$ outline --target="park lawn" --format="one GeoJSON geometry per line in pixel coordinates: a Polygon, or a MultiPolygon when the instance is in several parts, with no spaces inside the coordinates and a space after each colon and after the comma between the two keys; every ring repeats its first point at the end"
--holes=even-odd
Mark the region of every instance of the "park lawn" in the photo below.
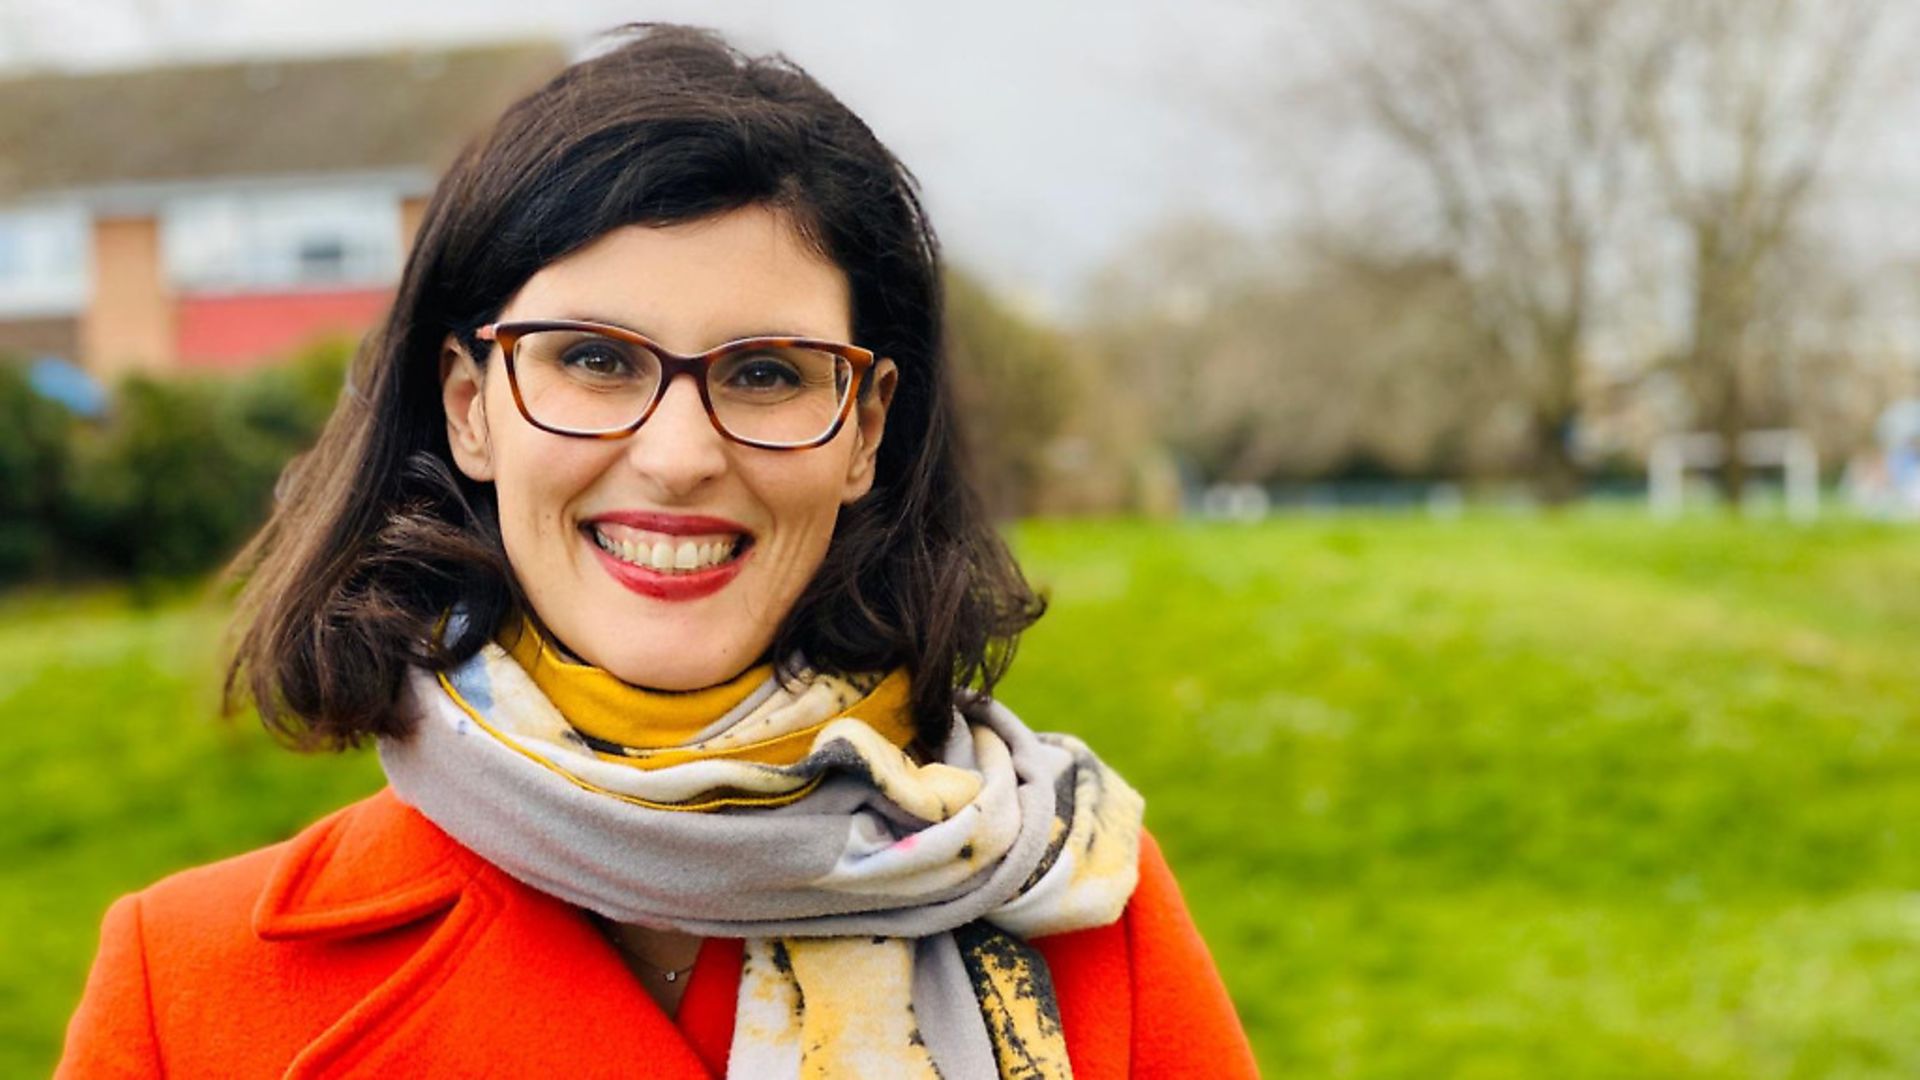
{"type": "MultiPolygon", "coordinates": [[[[1016,533],[1029,574],[1052,591],[1053,609],[1026,638],[1001,697],[1036,726],[1080,733],[1148,796],[1149,815],[1270,1075],[1365,1077],[1906,1077],[1920,1072],[1920,764],[1920,532],[1851,522],[1809,528],[1702,518],[1664,527],[1618,512],[1558,516],[1285,518],[1259,524],[1032,523],[1016,533]]],[[[0,798],[0,1076],[45,1074],[82,980],[106,903],[168,871],[275,840],[381,782],[371,755],[305,758],[277,751],[247,722],[226,728],[210,719],[221,611],[173,601],[140,610],[112,593],[0,600],[0,757],[13,779],[0,798]]]]}

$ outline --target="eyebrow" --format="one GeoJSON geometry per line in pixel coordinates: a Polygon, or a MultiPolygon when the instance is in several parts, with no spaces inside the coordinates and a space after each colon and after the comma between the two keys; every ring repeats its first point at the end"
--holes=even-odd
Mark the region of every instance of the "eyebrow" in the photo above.
{"type": "MultiPolygon", "coordinates": [[[[656,341],[658,337],[649,330],[633,326],[621,320],[587,312],[574,311],[554,317],[559,320],[566,321],[590,322],[617,327],[656,341]]],[[[830,340],[820,335],[800,332],[790,329],[759,329],[727,336],[709,348],[734,341],[752,338],[810,338],[818,340],[830,340]]]]}

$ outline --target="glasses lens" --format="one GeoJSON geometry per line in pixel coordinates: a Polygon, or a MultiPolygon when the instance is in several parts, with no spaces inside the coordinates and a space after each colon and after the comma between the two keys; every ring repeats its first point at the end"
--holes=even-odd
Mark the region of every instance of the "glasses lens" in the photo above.
{"type": "Polygon", "coordinates": [[[721,357],[708,371],[708,389],[715,413],[724,429],[738,438],[773,444],[798,444],[814,441],[826,434],[840,414],[852,383],[852,364],[836,353],[795,346],[756,345],[721,357]]]}
{"type": "Polygon", "coordinates": [[[587,331],[571,330],[546,330],[526,333],[515,346],[515,374],[527,412],[538,422],[549,427],[581,433],[612,431],[627,427],[644,412],[658,385],[661,369],[658,358],[643,347],[587,331]]]}

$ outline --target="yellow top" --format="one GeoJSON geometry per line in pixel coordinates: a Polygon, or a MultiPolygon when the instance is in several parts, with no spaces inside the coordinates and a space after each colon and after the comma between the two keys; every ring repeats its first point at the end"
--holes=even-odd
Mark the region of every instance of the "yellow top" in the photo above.
{"type": "Polygon", "coordinates": [[[746,699],[773,671],[771,663],[750,668],[730,681],[707,688],[683,692],[662,691],[633,686],[602,668],[569,660],[523,615],[518,625],[510,624],[500,634],[499,643],[519,664],[571,725],[591,737],[638,749],[658,749],[685,745],[707,726],[746,699]]]}
{"type": "Polygon", "coordinates": [[[767,709],[759,708],[728,731],[697,743],[694,738],[714,721],[743,702],[773,674],[773,664],[761,664],[724,683],[698,690],[675,693],[632,686],[606,670],[567,658],[525,617],[501,631],[498,641],[573,728],[598,741],[618,745],[620,751],[594,750],[596,756],[650,770],[697,760],[732,759],[778,766],[795,764],[807,755],[818,732],[834,721],[848,717],[860,720],[902,749],[914,738],[907,669],[895,668],[868,691],[833,677],[818,677],[802,696],[768,704],[790,722],[755,723],[767,709]],[[795,707],[812,715],[811,722],[793,725],[795,707]]]}

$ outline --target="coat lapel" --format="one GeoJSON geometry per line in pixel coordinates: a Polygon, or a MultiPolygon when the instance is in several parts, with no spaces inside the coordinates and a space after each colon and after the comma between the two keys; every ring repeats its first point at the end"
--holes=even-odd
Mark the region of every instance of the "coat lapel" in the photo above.
{"type": "Polygon", "coordinates": [[[253,915],[254,932],[266,941],[326,941],[349,951],[358,940],[425,919],[438,919],[411,956],[297,1055],[285,1076],[307,1080],[344,1080],[401,1075],[519,1075],[707,1077],[708,1073],[677,1030],[632,978],[607,942],[577,909],[519,883],[472,854],[386,790],[315,825],[290,844],[271,876],[253,915]]]}

